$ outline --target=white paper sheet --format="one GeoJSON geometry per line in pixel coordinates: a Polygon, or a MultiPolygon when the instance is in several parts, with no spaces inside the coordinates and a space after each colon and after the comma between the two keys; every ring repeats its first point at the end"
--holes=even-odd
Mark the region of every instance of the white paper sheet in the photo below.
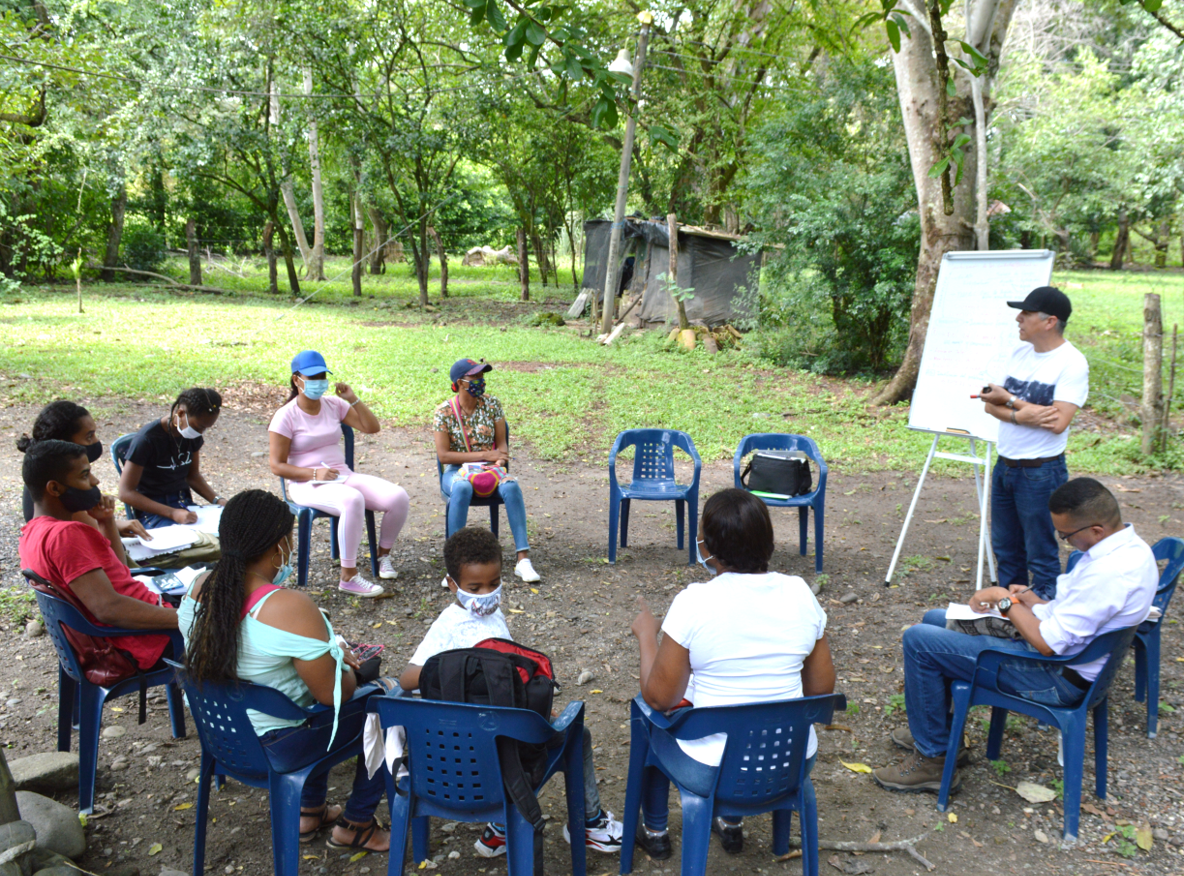
{"type": "Polygon", "coordinates": [[[994,608],[987,612],[980,612],[976,611],[968,604],[950,603],[947,608],[946,613],[947,620],[976,620],[988,617],[994,617],[1008,620],[994,608]]]}
{"type": "Polygon", "coordinates": [[[223,506],[216,504],[202,506],[192,505],[187,509],[197,514],[198,520],[193,524],[181,524],[197,531],[216,536],[218,535],[218,528],[223,506]]]}

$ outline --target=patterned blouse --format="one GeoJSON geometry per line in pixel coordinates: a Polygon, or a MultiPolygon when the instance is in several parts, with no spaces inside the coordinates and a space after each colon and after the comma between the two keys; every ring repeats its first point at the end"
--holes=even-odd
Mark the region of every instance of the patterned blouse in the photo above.
{"type": "MultiPolygon", "coordinates": [[[[496,448],[496,435],[495,424],[496,420],[505,419],[501,404],[496,397],[485,395],[478,400],[477,408],[471,413],[462,412],[464,424],[468,431],[472,452],[488,451],[496,448]]],[[[463,432],[454,412],[451,399],[439,405],[434,411],[433,430],[447,432],[450,437],[450,452],[467,452],[463,432]]]]}

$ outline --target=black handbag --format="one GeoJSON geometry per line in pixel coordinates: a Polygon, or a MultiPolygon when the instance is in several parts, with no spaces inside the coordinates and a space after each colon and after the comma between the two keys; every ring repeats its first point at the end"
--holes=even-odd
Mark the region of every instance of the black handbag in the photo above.
{"type": "Polygon", "coordinates": [[[810,492],[812,488],[812,479],[809,463],[809,458],[803,451],[757,451],[752,457],[745,467],[741,475],[741,483],[747,490],[788,496],[792,497],[810,492]]]}

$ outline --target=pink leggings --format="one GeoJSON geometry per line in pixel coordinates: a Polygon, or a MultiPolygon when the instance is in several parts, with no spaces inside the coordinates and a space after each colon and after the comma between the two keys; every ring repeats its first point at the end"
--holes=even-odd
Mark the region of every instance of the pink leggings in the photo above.
{"type": "Polygon", "coordinates": [[[383,512],[378,544],[383,549],[391,548],[405,523],[409,512],[409,498],[406,491],[384,479],[364,474],[353,473],[343,482],[313,486],[311,482],[288,483],[288,494],[294,502],[336,515],[338,519],[338,535],[343,569],[356,567],[357,554],[364,528],[364,514],[366,510],[383,512]]]}

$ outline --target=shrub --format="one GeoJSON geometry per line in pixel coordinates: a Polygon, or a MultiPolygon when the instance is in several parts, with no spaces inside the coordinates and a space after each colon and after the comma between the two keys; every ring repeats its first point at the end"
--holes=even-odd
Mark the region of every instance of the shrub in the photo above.
{"type": "Polygon", "coordinates": [[[137,270],[159,272],[167,257],[166,243],[164,235],[150,226],[137,222],[126,224],[121,239],[121,249],[123,262],[127,267],[137,270]]]}

